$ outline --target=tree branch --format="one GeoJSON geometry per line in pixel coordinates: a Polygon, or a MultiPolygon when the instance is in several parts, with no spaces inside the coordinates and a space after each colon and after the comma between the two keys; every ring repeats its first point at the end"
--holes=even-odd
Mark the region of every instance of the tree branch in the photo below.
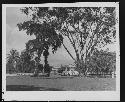
{"type": "Polygon", "coordinates": [[[71,54],[65,45],[62,43],[64,47],[73,60],[76,61],[75,59],[71,54]]]}
{"type": "Polygon", "coordinates": [[[75,45],[75,42],[71,33],[70,32],[67,25],[67,33],[68,33],[68,36],[67,37],[68,37],[74,49],[75,50],[76,56],[77,58],[80,59],[78,58],[79,57],[78,51],[75,45]],[[69,35],[71,35],[69,36],[69,35]],[[71,38],[70,37],[71,36],[71,38]],[[72,39],[72,40],[71,39],[72,39]]]}
{"type": "MultiPolygon", "coordinates": [[[[87,51],[87,53],[89,54],[89,52],[91,52],[91,51],[89,51],[91,49],[91,47],[93,47],[96,46],[97,43],[98,41],[98,38],[99,38],[98,32],[99,33],[99,30],[102,29],[100,28],[102,26],[102,23],[101,23],[97,25],[97,27],[91,39],[92,41],[87,51]],[[97,39],[96,39],[96,42],[93,44],[93,39],[94,37],[97,34],[97,39]],[[93,44],[93,45],[92,44],[93,44]],[[88,51],[89,51],[89,52],[88,51]]],[[[92,29],[91,29],[92,30],[92,29]]]]}

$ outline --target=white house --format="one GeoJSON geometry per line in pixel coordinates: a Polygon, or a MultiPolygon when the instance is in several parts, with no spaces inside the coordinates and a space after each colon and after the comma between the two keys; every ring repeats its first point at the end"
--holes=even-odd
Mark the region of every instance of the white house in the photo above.
{"type": "Polygon", "coordinates": [[[55,66],[54,68],[53,66],[51,73],[57,73],[57,72],[60,67],[59,66],[55,66]]]}

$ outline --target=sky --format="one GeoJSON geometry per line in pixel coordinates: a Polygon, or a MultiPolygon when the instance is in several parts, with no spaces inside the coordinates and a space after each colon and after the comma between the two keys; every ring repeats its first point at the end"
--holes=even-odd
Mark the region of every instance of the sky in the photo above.
{"type": "MultiPolygon", "coordinates": [[[[28,19],[25,15],[20,12],[20,8],[16,7],[7,7],[6,10],[6,53],[10,53],[8,52],[13,48],[19,51],[20,52],[25,49],[25,43],[29,40],[34,38],[34,36],[30,36],[26,35],[25,31],[19,31],[17,25],[16,27],[17,23],[18,23],[22,22],[26,20],[28,20],[28,19]]],[[[50,65],[58,66],[62,64],[64,65],[73,63],[73,61],[69,55],[63,47],[62,47],[61,48],[60,47],[54,55],[50,50],[50,54],[48,58],[48,61],[50,65]]],[[[66,40],[65,38],[64,43],[71,52],[75,58],[75,53],[72,47],[67,39],[66,40]]],[[[102,49],[106,49],[108,47],[110,51],[115,51],[115,45],[109,45],[106,47],[102,49]]],[[[43,56],[41,56],[41,61],[43,64],[43,56]]]]}

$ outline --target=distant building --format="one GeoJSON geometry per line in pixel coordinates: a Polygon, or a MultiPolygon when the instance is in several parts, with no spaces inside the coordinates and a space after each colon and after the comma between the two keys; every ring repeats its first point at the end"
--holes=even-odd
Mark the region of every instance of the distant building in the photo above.
{"type": "Polygon", "coordinates": [[[75,67],[77,66],[73,65],[70,64],[69,66],[68,64],[66,69],[67,71],[70,70],[75,70],[75,67]]]}
{"type": "MultiPolygon", "coordinates": [[[[75,70],[75,65],[70,65],[72,64],[68,65],[65,65],[65,71],[74,70],[75,70]]],[[[59,66],[54,66],[53,68],[52,66],[52,71],[50,72],[54,73],[57,73],[58,71],[61,67],[59,66]]]]}
{"type": "Polygon", "coordinates": [[[54,67],[53,66],[52,71],[57,71],[60,67],[54,67]]]}
{"type": "Polygon", "coordinates": [[[75,65],[71,65],[71,64],[67,66],[70,68],[75,68],[76,66],[75,65]]]}
{"type": "Polygon", "coordinates": [[[56,67],[52,67],[51,73],[57,73],[57,72],[60,67],[58,66],[54,66],[56,67]]]}

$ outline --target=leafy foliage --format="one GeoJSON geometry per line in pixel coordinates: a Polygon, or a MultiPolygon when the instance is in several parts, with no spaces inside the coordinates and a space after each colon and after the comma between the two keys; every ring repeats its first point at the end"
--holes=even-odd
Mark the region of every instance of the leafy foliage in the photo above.
{"type": "Polygon", "coordinates": [[[26,30],[27,35],[35,35],[36,39],[33,40],[28,42],[27,44],[29,51],[35,51],[38,53],[38,57],[39,56],[51,46],[52,46],[53,54],[57,49],[57,48],[61,46],[62,43],[64,47],[69,54],[73,59],[72,55],[68,49],[63,43],[63,40],[64,36],[68,38],[70,42],[73,47],[76,54],[76,60],[78,66],[76,67],[80,67],[80,61],[82,62],[83,61],[85,65],[88,57],[92,56],[96,47],[102,47],[113,42],[116,35],[116,31],[115,26],[116,22],[115,11],[115,7],[52,7],[51,9],[48,7],[24,7],[26,8],[22,8],[22,12],[26,15],[31,17],[31,20],[23,22],[18,24],[19,30],[26,30]]]}
{"type": "Polygon", "coordinates": [[[16,66],[18,61],[20,57],[19,56],[19,52],[17,50],[13,49],[11,49],[9,54],[7,54],[7,58],[6,69],[7,73],[12,73],[17,71],[16,66]]]}
{"type": "Polygon", "coordinates": [[[54,27],[48,23],[46,19],[45,19],[41,21],[40,20],[41,16],[48,17],[46,10],[48,10],[48,8],[24,8],[23,10],[22,8],[22,12],[27,15],[33,16],[31,18],[31,20],[27,21],[25,21],[22,23],[17,24],[17,25],[20,31],[21,30],[26,30],[27,35],[35,35],[36,37],[36,39],[30,40],[26,43],[26,50],[30,53],[38,52],[37,53],[39,59],[38,63],[40,60],[40,59],[42,52],[44,57],[45,55],[45,64],[47,67],[48,62],[47,59],[49,54],[48,51],[50,46],[52,47],[52,51],[53,53],[56,52],[57,48],[61,47],[62,41],[63,43],[63,39],[62,35],[58,35],[57,32],[56,32],[54,27]],[[35,12],[30,15],[30,11],[35,12]]]}
{"type": "Polygon", "coordinates": [[[7,73],[22,73],[20,72],[26,73],[24,72],[28,73],[32,73],[33,72],[35,67],[35,63],[33,59],[32,61],[32,55],[31,55],[26,51],[28,50],[23,50],[19,56],[19,52],[16,50],[12,49],[10,52],[10,54],[8,54],[7,59],[6,67],[7,73]]]}
{"type": "Polygon", "coordinates": [[[35,67],[35,63],[32,59],[32,55],[29,54],[27,50],[24,50],[21,52],[19,65],[20,71],[21,72],[32,72],[33,71],[35,67]]]}
{"type": "Polygon", "coordinates": [[[112,52],[107,52],[102,50],[100,51],[96,51],[92,57],[88,59],[90,60],[87,62],[87,66],[90,72],[93,72],[98,73],[99,71],[104,73],[115,72],[116,68],[116,53],[112,52]]]}

